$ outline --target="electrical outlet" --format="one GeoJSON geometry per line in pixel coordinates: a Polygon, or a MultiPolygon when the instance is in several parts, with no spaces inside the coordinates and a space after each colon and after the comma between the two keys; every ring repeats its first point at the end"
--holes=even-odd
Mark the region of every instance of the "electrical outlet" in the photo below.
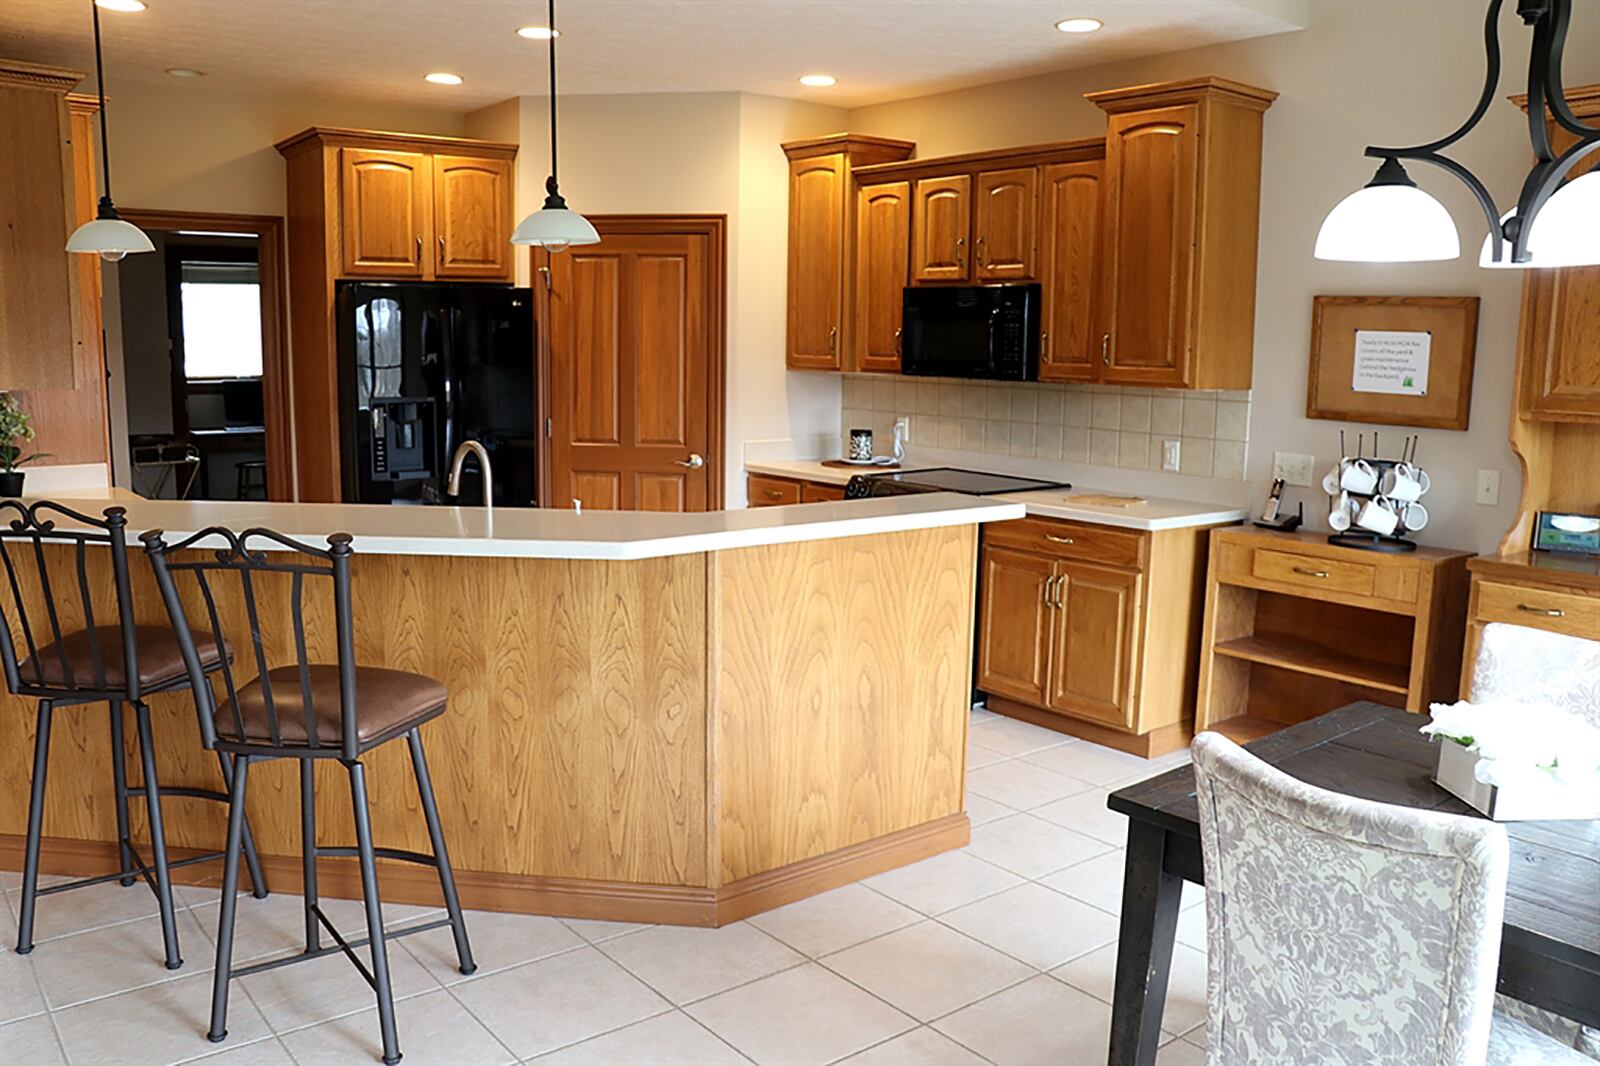
{"type": "Polygon", "coordinates": [[[1179,471],[1181,442],[1177,440],[1162,440],[1162,470],[1175,472],[1179,471]]]}
{"type": "Polygon", "coordinates": [[[1282,478],[1287,485],[1311,487],[1315,458],[1311,455],[1283,452],[1274,452],[1274,461],[1273,478],[1282,478]]]}
{"type": "Polygon", "coordinates": [[[1497,505],[1499,500],[1500,471],[1492,469],[1480,469],[1477,476],[1476,503],[1480,505],[1490,506],[1497,505]]]}

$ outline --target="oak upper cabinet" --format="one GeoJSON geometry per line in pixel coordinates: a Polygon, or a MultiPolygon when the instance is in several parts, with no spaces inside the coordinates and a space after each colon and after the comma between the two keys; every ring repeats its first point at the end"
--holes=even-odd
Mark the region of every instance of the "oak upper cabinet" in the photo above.
{"type": "Polygon", "coordinates": [[[846,370],[846,353],[852,350],[853,294],[848,282],[854,259],[856,201],[851,176],[854,167],[906,159],[915,146],[910,142],[843,134],[784,143],[783,148],[790,162],[788,221],[788,287],[786,365],[791,369],[846,370]]]}
{"type": "Polygon", "coordinates": [[[1050,381],[1094,381],[1103,330],[1097,317],[1102,308],[1102,249],[1101,202],[1104,160],[1055,164],[1043,168],[1041,218],[1041,258],[1044,263],[1040,379],[1050,381]]]}
{"type": "Polygon", "coordinates": [[[1262,125],[1262,116],[1277,94],[1217,77],[1199,79],[1087,94],[1089,99],[1108,112],[1103,225],[1107,226],[1105,306],[1098,379],[1104,383],[1201,389],[1243,389],[1251,386],[1262,125]]]}
{"type": "Polygon", "coordinates": [[[344,147],[340,153],[340,195],[344,273],[350,275],[418,278],[425,276],[427,244],[432,235],[432,171],[430,157],[424,153],[344,147]]]}
{"type": "Polygon", "coordinates": [[[433,165],[434,274],[441,278],[504,278],[513,274],[509,237],[514,226],[512,160],[499,158],[434,154],[433,165]]]}
{"type": "Polygon", "coordinates": [[[903,291],[909,279],[909,232],[911,212],[911,183],[899,181],[862,186],[857,190],[854,290],[855,300],[853,340],[856,370],[899,372],[903,291]]]}
{"type": "Polygon", "coordinates": [[[979,633],[978,689],[1004,695],[1032,704],[1045,704],[1051,646],[1054,564],[1049,557],[991,546],[982,552],[980,617],[986,621],[979,633]]]}
{"type": "Polygon", "coordinates": [[[1039,168],[1031,166],[977,173],[974,210],[973,279],[982,282],[1026,281],[1036,277],[1036,228],[1038,201],[1039,168]]]}
{"type": "Polygon", "coordinates": [[[912,223],[912,277],[917,282],[963,281],[969,278],[969,234],[971,227],[971,200],[972,178],[968,173],[917,179],[915,183],[915,198],[912,223]]]}

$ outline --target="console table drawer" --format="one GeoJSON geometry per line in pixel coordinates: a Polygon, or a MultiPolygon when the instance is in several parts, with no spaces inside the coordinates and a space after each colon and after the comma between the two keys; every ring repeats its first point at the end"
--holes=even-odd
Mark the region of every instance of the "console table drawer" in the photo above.
{"type": "Polygon", "coordinates": [[[1366,564],[1297,554],[1283,551],[1257,548],[1253,553],[1251,574],[1258,579],[1279,582],[1317,591],[1329,591],[1362,596],[1372,596],[1375,590],[1376,568],[1366,564]]]}

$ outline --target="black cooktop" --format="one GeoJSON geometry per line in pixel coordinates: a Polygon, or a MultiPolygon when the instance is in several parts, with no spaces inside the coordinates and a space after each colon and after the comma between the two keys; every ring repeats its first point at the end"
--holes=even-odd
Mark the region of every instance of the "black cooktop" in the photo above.
{"type": "Polygon", "coordinates": [[[872,482],[873,496],[891,493],[949,491],[983,496],[1055,488],[1070,488],[1070,483],[945,467],[862,475],[862,480],[872,482]]]}

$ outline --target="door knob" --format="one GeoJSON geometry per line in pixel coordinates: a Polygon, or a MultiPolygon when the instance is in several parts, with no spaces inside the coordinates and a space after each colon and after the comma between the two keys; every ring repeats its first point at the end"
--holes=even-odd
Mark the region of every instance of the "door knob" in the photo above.
{"type": "Polygon", "coordinates": [[[704,465],[704,460],[702,456],[696,453],[691,453],[687,460],[675,460],[675,465],[691,469],[701,469],[704,465]]]}

